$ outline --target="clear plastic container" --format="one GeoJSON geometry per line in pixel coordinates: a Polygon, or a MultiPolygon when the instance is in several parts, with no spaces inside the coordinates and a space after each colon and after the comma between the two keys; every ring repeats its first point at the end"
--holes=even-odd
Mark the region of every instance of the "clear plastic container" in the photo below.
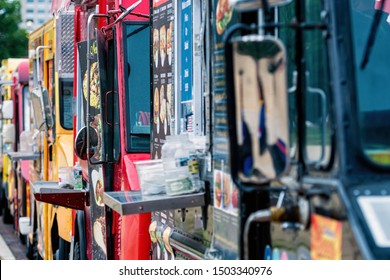
{"type": "Polygon", "coordinates": [[[58,172],[58,177],[59,187],[72,187],[73,185],[73,167],[59,167],[58,172]]]}
{"type": "Polygon", "coordinates": [[[76,162],[75,166],[73,168],[73,185],[75,190],[79,190],[83,189],[82,174],[82,168],[79,162],[76,162]]]}
{"type": "Polygon", "coordinates": [[[168,195],[177,195],[195,192],[200,190],[201,186],[199,176],[199,169],[197,156],[195,148],[192,142],[189,140],[188,135],[184,134],[185,135],[174,135],[166,137],[166,141],[162,148],[162,155],[166,187],[166,191],[168,195]]]}
{"type": "Polygon", "coordinates": [[[33,139],[33,133],[29,131],[23,131],[20,135],[20,149],[19,147],[20,152],[34,152],[33,147],[34,142],[33,139]]]}
{"type": "Polygon", "coordinates": [[[135,163],[139,179],[141,191],[142,195],[153,195],[165,193],[165,185],[164,172],[163,167],[162,160],[148,160],[146,161],[138,161],[133,163],[135,163]]]}

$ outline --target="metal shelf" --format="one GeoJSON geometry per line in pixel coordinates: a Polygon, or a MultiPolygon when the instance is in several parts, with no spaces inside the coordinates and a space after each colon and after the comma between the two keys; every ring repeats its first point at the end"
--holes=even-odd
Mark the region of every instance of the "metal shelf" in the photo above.
{"type": "Polygon", "coordinates": [[[6,152],[6,153],[10,159],[14,161],[19,160],[35,160],[39,158],[40,157],[40,153],[26,152],[6,152]]]}
{"type": "Polygon", "coordinates": [[[85,190],[76,190],[63,188],[59,187],[58,182],[44,181],[38,181],[34,183],[30,183],[36,200],[39,201],[61,206],[78,210],[83,210],[86,204],[89,200],[89,192],[85,190]]]}
{"type": "Polygon", "coordinates": [[[205,206],[205,192],[174,196],[169,196],[165,194],[157,195],[143,196],[140,191],[121,191],[119,192],[104,192],[103,199],[105,205],[122,215],[127,215],[145,213],[156,211],[197,207],[205,206]]]}

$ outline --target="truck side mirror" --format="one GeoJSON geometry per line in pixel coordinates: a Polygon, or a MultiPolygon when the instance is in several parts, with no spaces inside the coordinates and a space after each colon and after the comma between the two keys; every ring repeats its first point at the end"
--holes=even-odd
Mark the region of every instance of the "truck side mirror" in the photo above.
{"type": "Polygon", "coordinates": [[[236,38],[231,42],[226,42],[231,46],[226,48],[227,72],[227,98],[229,129],[230,162],[233,179],[239,183],[255,185],[266,183],[283,175],[289,164],[289,138],[286,63],[286,54],[283,44],[275,38],[252,35],[236,38]]]}
{"type": "Polygon", "coordinates": [[[42,91],[42,98],[43,106],[45,117],[46,124],[48,129],[54,128],[53,127],[53,123],[54,123],[52,110],[52,106],[48,92],[46,88],[43,88],[42,91]]]}
{"type": "MultiPolygon", "coordinates": [[[[76,156],[81,159],[83,160],[87,160],[88,159],[87,148],[87,128],[86,126],[82,128],[81,128],[77,134],[75,140],[74,147],[76,156]]],[[[96,154],[97,148],[100,143],[99,138],[97,131],[93,127],[89,127],[89,133],[90,143],[89,145],[90,149],[89,154],[89,158],[91,158],[96,154]]]]}
{"type": "Polygon", "coordinates": [[[14,107],[13,100],[4,100],[3,103],[2,107],[2,111],[3,119],[8,120],[9,120],[13,119],[14,115],[14,107]]]}
{"type": "Polygon", "coordinates": [[[31,99],[33,107],[34,117],[35,122],[37,130],[41,130],[42,126],[46,124],[46,129],[51,129],[53,126],[53,118],[50,100],[49,97],[48,92],[45,88],[37,87],[32,90],[31,99]]]}

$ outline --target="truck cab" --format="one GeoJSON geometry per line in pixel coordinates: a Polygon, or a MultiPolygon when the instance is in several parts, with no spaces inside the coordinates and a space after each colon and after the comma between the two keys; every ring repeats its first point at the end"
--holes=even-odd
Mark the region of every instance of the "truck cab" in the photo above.
{"type": "MultiPolygon", "coordinates": [[[[232,72],[229,76],[234,82],[228,85],[229,122],[234,128],[230,138],[232,146],[230,155],[233,177],[240,190],[242,210],[241,214],[245,226],[241,231],[242,257],[249,259],[389,259],[388,226],[389,222],[386,214],[389,210],[388,169],[389,148],[387,115],[389,110],[389,103],[386,97],[387,86],[385,77],[390,69],[385,46],[390,36],[388,20],[388,1],[377,1],[375,5],[366,1],[353,1],[312,3],[308,1],[267,1],[269,6],[264,7],[264,1],[252,1],[252,5],[244,6],[242,1],[231,1],[233,9],[240,14],[245,12],[252,13],[253,17],[244,29],[253,34],[250,24],[257,26],[262,30],[264,38],[258,37],[259,47],[270,37],[284,48],[286,81],[280,78],[276,82],[286,85],[285,98],[288,103],[288,126],[283,126],[284,133],[289,126],[287,157],[283,169],[277,169],[274,158],[264,161],[265,166],[258,168],[262,175],[254,178],[252,167],[246,169],[246,158],[239,155],[247,152],[234,137],[245,137],[246,131],[238,125],[244,118],[233,107],[240,93],[240,74],[235,67],[242,67],[239,60],[248,56],[257,57],[255,50],[244,53],[245,48],[250,48],[250,36],[238,35],[229,41],[232,72]],[[273,172],[269,173],[266,166],[271,166],[273,172]]],[[[268,109],[265,115],[267,132],[275,128],[268,126],[287,112],[277,104],[277,116],[268,109]]],[[[259,161],[263,154],[248,154],[259,161]]],[[[263,77],[268,73],[260,68],[258,75],[263,77]]],[[[249,112],[250,108],[244,106],[242,110],[249,112]]],[[[251,145],[262,145],[253,141],[251,145]]],[[[249,93],[243,98],[251,98],[249,93]]],[[[267,140],[271,144],[268,133],[267,140]]]]}

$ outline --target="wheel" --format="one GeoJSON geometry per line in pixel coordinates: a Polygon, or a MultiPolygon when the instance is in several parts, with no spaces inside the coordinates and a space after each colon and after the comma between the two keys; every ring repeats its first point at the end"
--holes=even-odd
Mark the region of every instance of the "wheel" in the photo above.
{"type": "Polygon", "coordinates": [[[33,258],[34,253],[33,252],[34,248],[33,250],[33,243],[32,245],[28,239],[27,242],[27,251],[26,255],[28,259],[32,260],[33,258]]]}
{"type": "Polygon", "coordinates": [[[34,232],[33,238],[32,253],[32,259],[35,260],[40,260],[42,259],[39,253],[37,245],[38,245],[38,230],[37,228],[34,232]]]}
{"type": "Polygon", "coordinates": [[[58,260],[69,260],[70,247],[70,243],[66,241],[60,237],[59,238],[59,247],[57,251],[56,249],[55,259],[58,260]]]}
{"type": "Polygon", "coordinates": [[[19,232],[18,235],[19,235],[19,239],[23,245],[26,245],[27,241],[27,235],[24,235],[19,232]]]}
{"type": "Polygon", "coordinates": [[[81,253],[80,246],[80,242],[76,241],[74,245],[73,258],[73,260],[81,260],[81,253]]]}
{"type": "Polygon", "coordinates": [[[2,173],[0,173],[0,216],[2,216],[3,212],[2,198],[4,197],[4,192],[2,178],[2,173]]]}
{"type": "Polygon", "coordinates": [[[8,206],[8,202],[4,192],[3,193],[1,202],[1,206],[3,209],[3,223],[6,224],[12,224],[13,222],[13,218],[11,214],[10,210],[8,206]]]}
{"type": "Polygon", "coordinates": [[[42,258],[39,254],[38,247],[37,248],[38,242],[38,229],[36,229],[33,234],[33,241],[32,245],[27,237],[27,251],[26,255],[28,259],[33,260],[42,260],[42,258]]]}

